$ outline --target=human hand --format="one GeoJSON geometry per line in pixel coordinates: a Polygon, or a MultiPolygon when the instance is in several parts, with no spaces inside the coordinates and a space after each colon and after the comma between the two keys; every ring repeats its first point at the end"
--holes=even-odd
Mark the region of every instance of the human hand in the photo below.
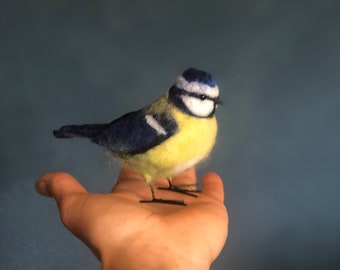
{"type": "MultiPolygon", "coordinates": [[[[156,190],[161,186],[167,186],[167,180],[157,181],[154,185],[157,197],[165,199],[184,199],[188,206],[183,206],[153,203],[139,203],[139,199],[147,199],[151,197],[149,188],[137,172],[123,168],[115,185],[110,194],[89,194],[81,184],[69,174],[60,172],[48,173],[42,176],[37,183],[36,188],[39,193],[43,195],[54,197],[59,208],[62,221],[67,228],[90,248],[102,263],[102,269],[106,270],[119,269],[184,269],[207,270],[220,252],[226,240],[228,229],[228,218],[226,209],[223,203],[224,195],[222,182],[219,176],[213,173],[206,174],[202,180],[202,191],[197,198],[163,190],[156,190]]],[[[175,185],[196,183],[195,169],[190,169],[171,180],[175,185]]]]}

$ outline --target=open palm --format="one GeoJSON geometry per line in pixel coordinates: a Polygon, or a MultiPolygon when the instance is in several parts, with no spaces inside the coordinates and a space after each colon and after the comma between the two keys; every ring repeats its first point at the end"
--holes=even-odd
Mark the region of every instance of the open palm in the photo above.
{"type": "MultiPolygon", "coordinates": [[[[228,224],[227,212],[223,202],[223,185],[221,179],[215,173],[209,173],[204,176],[202,182],[202,191],[197,198],[173,192],[156,189],[158,187],[167,185],[166,180],[158,181],[154,184],[157,197],[168,199],[185,200],[187,206],[152,203],[139,203],[139,199],[150,199],[150,191],[139,174],[123,167],[115,186],[109,194],[89,194],[80,183],[69,174],[57,172],[44,174],[37,183],[37,189],[40,194],[55,197],[60,211],[62,221],[71,232],[88,245],[101,261],[104,269],[209,269],[210,265],[220,252],[226,240],[228,224]]],[[[191,184],[196,182],[195,170],[191,169],[173,179],[173,184],[191,184]]]]}

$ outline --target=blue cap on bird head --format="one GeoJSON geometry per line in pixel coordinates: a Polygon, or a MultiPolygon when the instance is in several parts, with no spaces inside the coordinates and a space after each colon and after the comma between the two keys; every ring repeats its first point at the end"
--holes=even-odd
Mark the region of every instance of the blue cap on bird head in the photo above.
{"type": "Polygon", "coordinates": [[[219,89],[215,82],[210,74],[204,71],[198,70],[194,68],[190,68],[183,72],[183,74],[177,77],[176,84],[177,87],[184,90],[188,92],[193,92],[199,94],[206,95],[211,98],[217,98],[219,95],[219,89]]]}
{"type": "Polygon", "coordinates": [[[193,82],[195,81],[199,83],[205,84],[211,87],[217,86],[216,85],[216,84],[213,80],[211,75],[208,73],[204,71],[198,70],[194,68],[190,68],[183,72],[182,76],[189,82],[193,82]]]}

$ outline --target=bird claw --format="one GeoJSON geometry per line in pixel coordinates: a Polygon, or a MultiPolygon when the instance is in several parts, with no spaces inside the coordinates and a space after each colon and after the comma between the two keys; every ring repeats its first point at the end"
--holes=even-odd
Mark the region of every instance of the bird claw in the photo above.
{"type": "Polygon", "coordinates": [[[198,197],[198,195],[192,193],[195,192],[201,192],[198,190],[192,190],[180,189],[179,187],[175,186],[171,185],[173,186],[167,187],[160,187],[157,189],[162,190],[166,190],[175,192],[187,195],[194,197],[198,197]]]}
{"type": "Polygon", "coordinates": [[[140,200],[140,203],[159,203],[168,204],[179,205],[186,206],[187,204],[182,200],[171,200],[163,199],[153,198],[150,200],[140,200]]]}
{"type": "Polygon", "coordinates": [[[200,190],[196,190],[184,189],[181,187],[192,187],[197,185],[195,184],[189,184],[173,185],[170,180],[168,180],[169,186],[167,187],[158,187],[158,189],[162,190],[166,190],[175,192],[187,195],[194,197],[198,197],[198,195],[192,193],[198,193],[202,192],[200,190]]]}
{"type": "MultiPolygon", "coordinates": [[[[196,186],[196,184],[190,184],[174,185],[172,184],[170,179],[168,179],[169,186],[167,187],[158,187],[158,189],[163,190],[168,190],[187,195],[194,197],[199,197],[195,194],[192,193],[194,192],[201,192],[198,190],[193,190],[183,189],[180,187],[189,187],[196,186]]],[[[161,203],[166,204],[179,205],[186,206],[187,204],[182,200],[161,199],[155,197],[154,189],[153,188],[151,184],[149,186],[151,191],[152,199],[150,200],[140,200],[140,203],[161,203]]]]}

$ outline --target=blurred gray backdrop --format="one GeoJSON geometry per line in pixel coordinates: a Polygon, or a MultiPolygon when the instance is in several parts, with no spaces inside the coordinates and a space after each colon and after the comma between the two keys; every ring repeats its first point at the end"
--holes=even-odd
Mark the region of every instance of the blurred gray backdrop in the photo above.
{"type": "Polygon", "coordinates": [[[230,229],[227,245],[211,268],[240,270],[259,269],[340,269],[339,248],[340,241],[339,180],[340,142],[340,4],[339,0],[307,1],[251,0],[207,1],[87,1],[58,0],[12,1],[2,0],[0,4],[0,108],[1,115],[0,152],[1,185],[0,192],[0,268],[9,270],[26,269],[100,269],[100,265],[86,246],[68,232],[60,222],[55,202],[34,192],[34,182],[46,171],[59,170],[70,172],[91,192],[109,193],[120,169],[109,161],[100,147],[81,140],[55,140],[51,133],[53,129],[68,123],[89,123],[110,121],[124,113],[141,107],[157,97],[171,86],[177,75],[190,66],[210,71],[220,87],[224,106],[220,107],[217,114],[220,126],[218,141],[210,159],[199,170],[199,175],[211,170],[218,172],[224,178],[226,201],[230,217],[230,229]]]}

